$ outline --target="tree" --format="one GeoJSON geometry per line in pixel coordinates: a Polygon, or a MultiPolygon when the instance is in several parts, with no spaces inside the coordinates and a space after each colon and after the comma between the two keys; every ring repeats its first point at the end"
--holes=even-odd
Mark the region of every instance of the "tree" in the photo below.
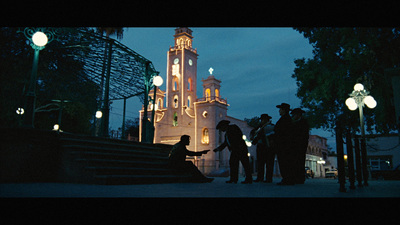
{"type": "Polygon", "coordinates": [[[258,127],[260,124],[261,123],[260,118],[259,116],[255,116],[255,117],[248,119],[249,118],[244,118],[244,121],[250,126],[254,128],[258,127]]]}
{"type": "Polygon", "coordinates": [[[388,133],[396,128],[396,121],[390,77],[385,73],[388,69],[400,67],[400,52],[395,50],[400,48],[400,29],[396,28],[293,28],[308,38],[314,49],[312,59],[295,59],[295,69],[292,78],[296,79],[298,90],[296,95],[301,99],[301,107],[308,109],[307,116],[312,128],[322,128],[332,131],[335,127],[335,122],[339,119],[349,128],[356,130],[360,127],[358,113],[348,110],[345,101],[356,83],[362,83],[379,104],[375,109],[364,108],[367,132],[375,131],[381,133],[388,133]]]}
{"type": "Polygon", "coordinates": [[[121,40],[123,38],[123,34],[124,30],[123,27],[97,27],[96,29],[98,33],[102,34],[100,35],[106,34],[107,39],[108,38],[112,35],[116,35],[117,37],[117,39],[121,40]]]}
{"type": "Polygon", "coordinates": [[[133,120],[128,119],[125,123],[126,130],[125,133],[126,135],[130,134],[131,137],[136,137],[138,140],[139,136],[139,118],[136,118],[133,120]]]}

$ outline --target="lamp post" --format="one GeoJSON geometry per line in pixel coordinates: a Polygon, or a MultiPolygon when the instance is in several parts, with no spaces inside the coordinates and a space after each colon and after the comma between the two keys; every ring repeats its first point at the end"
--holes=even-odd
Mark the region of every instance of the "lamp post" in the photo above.
{"type": "Polygon", "coordinates": [[[35,105],[36,97],[36,89],[37,71],[39,58],[39,54],[40,50],[44,49],[46,44],[50,43],[54,38],[54,32],[43,28],[25,28],[23,32],[27,39],[31,42],[31,46],[34,50],[34,54],[33,63],[28,90],[26,94],[25,111],[26,111],[23,124],[25,127],[29,127],[33,128],[34,126],[35,105]]]}
{"type": "Polygon", "coordinates": [[[377,103],[373,97],[369,95],[370,92],[365,90],[363,85],[359,83],[357,83],[354,87],[354,89],[351,94],[348,95],[351,96],[347,99],[345,103],[350,110],[353,111],[359,108],[360,121],[361,139],[361,145],[362,165],[364,181],[364,186],[368,186],[368,181],[367,183],[368,178],[367,161],[366,144],[365,135],[364,121],[363,110],[364,105],[367,105],[367,107],[372,109],[376,107],[377,103]]]}
{"type": "Polygon", "coordinates": [[[154,92],[153,102],[152,113],[152,127],[151,138],[150,136],[149,140],[154,140],[155,124],[155,109],[157,104],[156,97],[157,87],[161,86],[163,84],[163,80],[161,76],[158,75],[153,78],[154,92]]]}
{"type": "Polygon", "coordinates": [[[99,135],[98,132],[99,134],[100,121],[99,121],[102,117],[103,115],[102,111],[98,110],[97,112],[96,110],[94,121],[94,136],[98,136],[99,135]]]}

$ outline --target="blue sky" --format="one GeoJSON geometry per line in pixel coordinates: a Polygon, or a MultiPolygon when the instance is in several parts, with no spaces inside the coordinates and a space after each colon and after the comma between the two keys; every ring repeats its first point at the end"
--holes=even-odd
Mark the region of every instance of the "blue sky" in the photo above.
{"type": "MultiPolygon", "coordinates": [[[[201,80],[210,76],[208,71],[211,66],[214,70],[213,75],[221,81],[221,97],[226,98],[229,104],[228,115],[239,119],[250,118],[267,112],[271,117],[274,124],[280,118],[276,105],[285,102],[290,104],[292,108],[300,107],[300,100],[295,96],[297,89],[295,80],[291,77],[295,67],[294,60],[300,58],[312,58],[312,47],[301,34],[289,27],[281,28],[259,28],[190,27],[193,31],[193,48],[197,48],[198,57],[197,80],[197,98],[202,97],[202,91],[201,80]]],[[[159,28],[153,27],[151,28],[125,28],[123,39],[120,42],[150,60],[163,78],[166,79],[167,54],[169,47],[174,45],[175,27],[165,27],[159,28]]],[[[122,126],[122,101],[114,101],[110,117],[110,125],[114,129],[122,126]]],[[[138,98],[132,98],[127,101],[127,119],[138,117],[141,104],[138,98]]],[[[335,139],[329,132],[314,129],[310,132],[328,139],[328,145],[335,150],[335,139]]],[[[165,91],[165,83],[160,88],[165,91]]]]}

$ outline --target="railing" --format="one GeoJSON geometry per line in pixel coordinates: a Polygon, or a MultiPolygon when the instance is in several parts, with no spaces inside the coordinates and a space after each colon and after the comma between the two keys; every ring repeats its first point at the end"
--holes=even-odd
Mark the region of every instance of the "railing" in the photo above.
{"type": "Polygon", "coordinates": [[[185,49],[187,49],[197,54],[197,49],[193,49],[192,47],[185,44],[180,44],[182,45],[170,47],[169,51],[171,51],[180,50],[184,48],[185,49]]]}
{"type": "Polygon", "coordinates": [[[208,96],[210,97],[197,98],[197,102],[202,101],[213,101],[213,100],[217,101],[221,103],[227,104],[227,99],[222,98],[218,96],[208,96]]]}

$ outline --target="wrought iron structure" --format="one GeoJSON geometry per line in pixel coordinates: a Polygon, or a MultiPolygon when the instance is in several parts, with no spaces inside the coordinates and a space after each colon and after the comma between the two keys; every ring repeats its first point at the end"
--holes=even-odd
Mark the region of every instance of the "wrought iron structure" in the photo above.
{"type": "MultiPolygon", "coordinates": [[[[83,79],[91,81],[99,85],[101,92],[98,96],[99,106],[103,111],[102,126],[101,132],[103,136],[108,136],[109,112],[109,105],[112,100],[126,99],[131,97],[138,96],[144,105],[146,111],[149,100],[148,94],[153,85],[151,79],[160,73],[154,69],[152,62],[116,40],[101,35],[97,33],[93,29],[81,28],[26,28],[22,31],[30,41],[35,31],[40,30],[48,35],[49,40],[56,40],[61,43],[63,48],[75,48],[76,51],[71,56],[82,64],[85,72],[78,75],[83,79]],[[74,34],[74,39],[67,38],[74,34]]],[[[147,123],[148,118],[143,118],[147,123]]]]}

